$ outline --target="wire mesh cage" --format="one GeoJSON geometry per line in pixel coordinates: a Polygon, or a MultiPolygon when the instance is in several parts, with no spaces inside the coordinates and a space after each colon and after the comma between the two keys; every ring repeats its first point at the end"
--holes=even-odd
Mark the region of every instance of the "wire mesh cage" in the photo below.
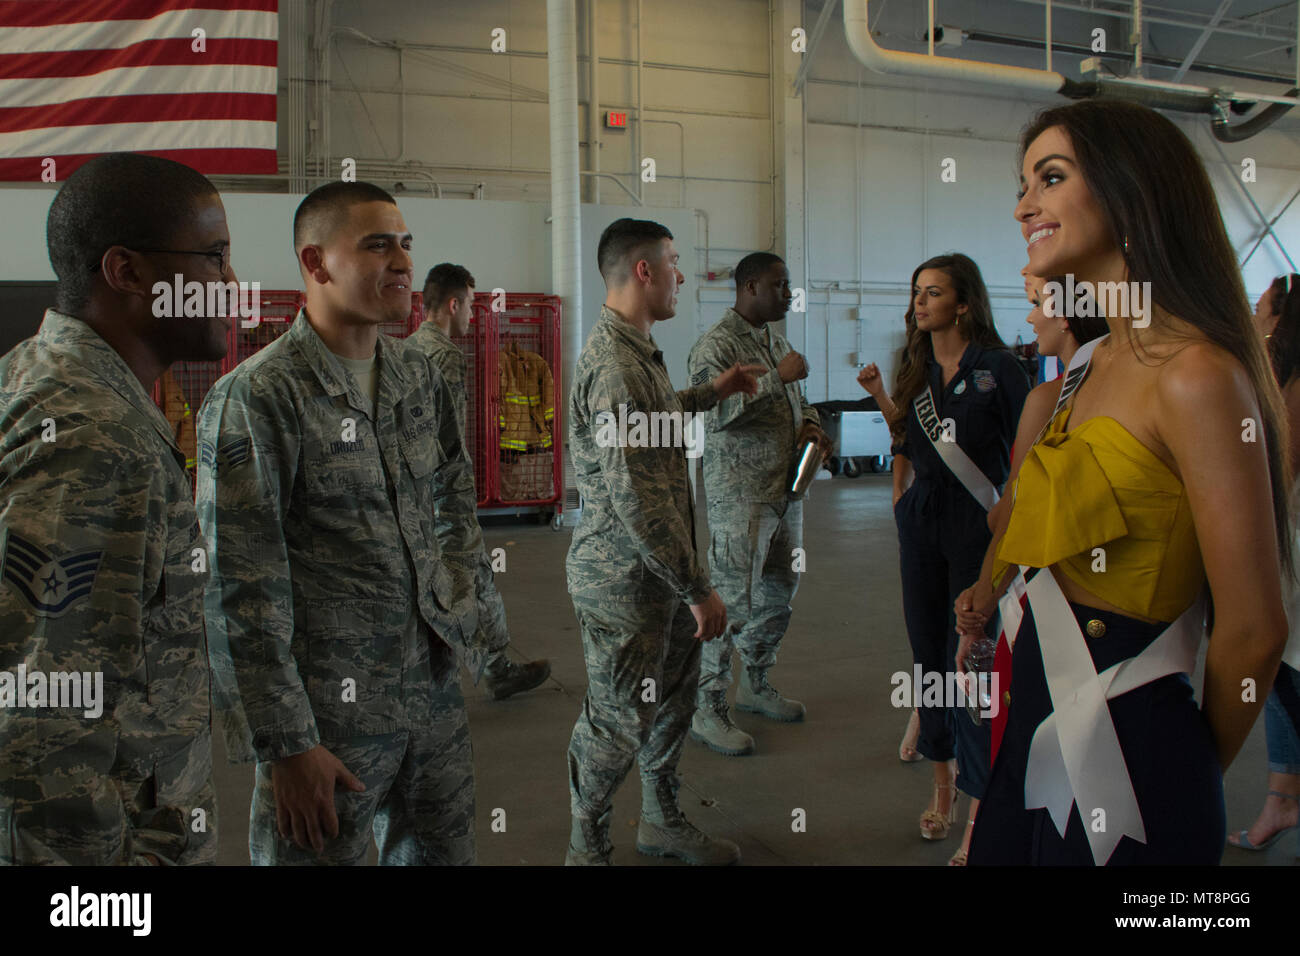
{"type": "MultiPolygon", "coordinates": [[[[532,294],[506,294],[503,299],[488,292],[475,295],[469,334],[453,338],[466,358],[466,442],[474,466],[477,505],[553,506],[557,515],[563,508],[562,459],[554,451],[562,446],[560,362],[560,302],[558,297],[532,294]]],[[[155,384],[153,397],[173,426],[179,448],[185,453],[192,483],[196,483],[196,425],[201,404],[216,380],[287,332],[306,299],[303,293],[291,290],[273,290],[260,293],[258,321],[245,328],[248,319],[232,322],[226,358],[216,362],[177,362],[155,384]]],[[[405,319],[380,324],[381,333],[404,339],[424,321],[421,294],[413,293],[411,311],[405,319]]]]}
{"type": "Polygon", "coordinates": [[[554,505],[557,513],[562,509],[562,425],[560,363],[561,309],[558,297],[520,293],[501,295],[478,294],[475,301],[486,306],[492,341],[492,375],[487,392],[496,446],[495,477],[492,498],[502,505],[554,505]]]}
{"type": "Polygon", "coordinates": [[[251,327],[245,328],[244,323],[254,321],[246,318],[232,324],[230,335],[230,344],[225,361],[225,371],[229,371],[276,339],[289,328],[305,300],[303,293],[293,291],[263,291],[259,302],[260,318],[251,327]]]}
{"type": "Polygon", "coordinates": [[[465,442],[474,467],[477,505],[481,508],[489,503],[495,478],[494,457],[488,454],[487,439],[490,432],[487,404],[483,399],[485,383],[492,380],[487,368],[490,349],[486,347],[490,325],[488,308],[477,301],[477,295],[471,313],[470,326],[465,336],[451,336],[454,343],[460,348],[465,360],[466,422],[465,442]]]}

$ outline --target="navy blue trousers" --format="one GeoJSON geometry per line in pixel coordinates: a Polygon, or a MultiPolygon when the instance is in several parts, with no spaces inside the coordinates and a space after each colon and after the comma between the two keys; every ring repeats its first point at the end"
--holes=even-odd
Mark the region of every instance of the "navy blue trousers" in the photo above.
{"type": "MultiPolygon", "coordinates": [[[[1223,853],[1226,832],[1222,778],[1209,725],[1196,703],[1186,674],[1163,677],[1107,702],[1146,829],[1146,844],[1124,836],[1105,865],[1217,865],[1223,853]]],[[[1024,797],[1027,758],[1034,730],[1053,709],[1045,678],[1037,630],[1031,609],[1026,612],[1014,647],[1008,723],[973,832],[969,865],[1095,865],[1077,804],[1072,808],[1063,839],[1045,809],[1025,810],[1024,797]]],[[[1107,632],[1099,638],[1085,638],[1098,672],[1140,652],[1167,627],[1071,603],[1082,632],[1092,618],[1105,623],[1107,632]]]]}
{"type": "MultiPolygon", "coordinates": [[[[924,673],[952,673],[958,641],[953,606],[959,594],[978,580],[985,551],[991,539],[986,512],[963,487],[953,481],[938,482],[919,479],[901,497],[895,509],[900,549],[900,565],[904,616],[915,664],[920,664],[924,673]]],[[[991,723],[985,719],[977,726],[962,707],[921,707],[917,751],[929,760],[945,761],[956,757],[958,768],[956,787],[978,800],[983,798],[988,777],[991,747],[991,723]]]]}

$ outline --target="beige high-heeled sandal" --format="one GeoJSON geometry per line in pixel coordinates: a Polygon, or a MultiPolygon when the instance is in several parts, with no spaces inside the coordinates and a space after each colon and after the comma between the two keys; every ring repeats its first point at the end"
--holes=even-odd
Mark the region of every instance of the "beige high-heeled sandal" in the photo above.
{"type": "MultiPolygon", "coordinates": [[[[923,839],[930,840],[941,840],[946,838],[952,825],[957,821],[957,801],[954,793],[949,812],[946,815],[935,809],[928,809],[923,812],[920,818],[920,834],[923,839]]],[[[937,805],[939,792],[945,790],[954,791],[954,785],[936,785],[933,802],[937,805]]]]}
{"type": "MultiPolygon", "coordinates": [[[[968,856],[969,850],[960,848],[948,861],[948,866],[967,866],[968,856]]],[[[967,828],[973,827],[975,820],[968,818],[967,828]]]]}

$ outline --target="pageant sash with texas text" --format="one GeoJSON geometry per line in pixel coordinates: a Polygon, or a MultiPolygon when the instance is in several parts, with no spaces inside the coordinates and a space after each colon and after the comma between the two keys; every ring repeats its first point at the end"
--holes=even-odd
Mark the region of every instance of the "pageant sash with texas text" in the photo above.
{"type": "Polygon", "coordinates": [[[931,390],[928,385],[914,398],[914,410],[922,430],[947,468],[987,512],[998,502],[998,493],[994,485],[952,438],[945,434],[945,428],[939,418],[931,390]]]}

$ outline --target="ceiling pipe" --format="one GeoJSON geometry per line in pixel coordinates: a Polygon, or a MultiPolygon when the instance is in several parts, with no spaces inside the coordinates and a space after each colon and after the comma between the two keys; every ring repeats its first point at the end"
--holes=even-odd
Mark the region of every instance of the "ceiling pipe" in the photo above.
{"type": "Polygon", "coordinates": [[[1058,72],[944,58],[886,50],[876,43],[868,28],[868,1],[864,0],[843,0],[843,18],[846,40],[855,57],[870,70],[885,74],[983,82],[989,85],[1048,93],[1061,93],[1074,84],[1058,72]]]}
{"type": "MultiPolygon", "coordinates": [[[[1216,139],[1222,142],[1238,142],[1248,139],[1274,123],[1282,116],[1291,110],[1293,106],[1272,103],[1250,119],[1235,125],[1230,125],[1226,115],[1222,110],[1216,112],[1212,119],[1212,132],[1216,139]]],[[[1288,95],[1294,98],[1300,95],[1300,86],[1292,89],[1288,95]]]]}

